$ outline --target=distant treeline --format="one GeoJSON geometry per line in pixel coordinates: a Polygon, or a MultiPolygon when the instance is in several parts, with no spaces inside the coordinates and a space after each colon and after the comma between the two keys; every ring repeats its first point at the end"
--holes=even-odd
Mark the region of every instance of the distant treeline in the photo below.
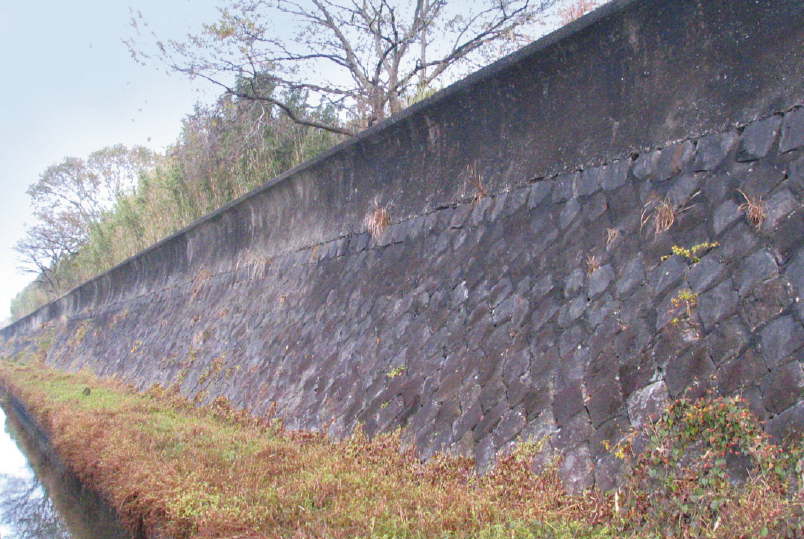
{"type": "MultiPolygon", "coordinates": [[[[209,106],[196,105],[194,112],[184,119],[180,136],[162,155],[143,147],[111,146],[93,153],[86,159],[70,158],[48,168],[28,190],[33,202],[35,220],[17,246],[21,269],[36,274],[36,279],[15,297],[11,305],[12,320],[19,319],[92,277],[108,269],[219,207],[342,140],[342,136],[295,123],[265,103],[225,95],[209,106]]],[[[307,106],[304,94],[284,96],[293,104],[297,116],[334,123],[338,120],[332,110],[307,106]]]]}

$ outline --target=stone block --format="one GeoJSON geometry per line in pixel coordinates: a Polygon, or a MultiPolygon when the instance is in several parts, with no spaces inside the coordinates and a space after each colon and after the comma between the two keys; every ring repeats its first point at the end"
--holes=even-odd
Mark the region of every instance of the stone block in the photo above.
{"type": "Polygon", "coordinates": [[[687,279],[693,292],[700,294],[708,289],[711,285],[715,283],[724,275],[726,268],[716,257],[711,256],[705,256],[697,263],[692,266],[687,275],[687,279]]]}
{"type": "Polygon", "coordinates": [[[542,203],[550,194],[555,182],[551,180],[540,180],[533,183],[530,188],[530,192],[528,202],[528,208],[534,208],[542,203]]]}
{"type": "Polygon", "coordinates": [[[774,257],[770,251],[763,249],[750,256],[742,265],[736,277],[736,282],[740,296],[745,297],[759,283],[778,275],[778,267],[774,257]]]}
{"type": "Polygon", "coordinates": [[[579,378],[572,383],[567,385],[562,389],[558,389],[553,398],[552,410],[557,425],[561,427],[577,414],[584,409],[584,400],[582,388],[582,382],[579,378]]]}
{"type": "Polygon", "coordinates": [[[713,253],[724,263],[728,264],[742,260],[749,253],[753,250],[757,243],[757,236],[753,228],[748,225],[743,219],[734,226],[723,234],[719,240],[720,246],[713,253]]]}
{"type": "Polygon", "coordinates": [[[669,393],[664,381],[660,380],[633,392],[627,399],[627,405],[630,422],[635,428],[640,428],[647,425],[651,421],[658,419],[662,410],[669,400],[669,393]]]}
{"type": "Polygon", "coordinates": [[[493,437],[489,434],[482,438],[478,438],[476,433],[475,437],[478,441],[475,447],[475,463],[480,474],[483,474],[493,467],[496,462],[497,452],[499,448],[495,445],[493,437]]]}
{"type": "Polygon", "coordinates": [[[588,306],[585,312],[586,319],[590,327],[594,330],[616,311],[620,310],[621,304],[613,299],[610,294],[607,293],[588,306]]]}
{"type": "Polygon", "coordinates": [[[670,359],[666,367],[665,380],[669,394],[675,398],[688,388],[697,388],[716,372],[716,368],[709,354],[706,346],[700,345],[692,347],[676,357],[670,359]]]}
{"type": "Polygon", "coordinates": [[[615,276],[613,267],[609,264],[598,268],[589,275],[588,280],[587,289],[589,298],[593,299],[606,290],[615,276]]]}
{"type": "Polygon", "coordinates": [[[588,397],[586,405],[593,427],[597,429],[602,424],[619,413],[623,413],[625,408],[625,402],[620,391],[619,385],[616,381],[612,381],[604,385],[588,397]]]}
{"type": "Polygon", "coordinates": [[[631,260],[625,268],[616,283],[616,290],[618,295],[622,297],[627,295],[636,288],[646,282],[645,268],[640,257],[636,257],[631,260]]]}
{"type": "Polygon", "coordinates": [[[564,296],[567,298],[573,297],[583,288],[586,274],[581,268],[577,268],[572,271],[565,281],[564,290],[564,296]]]}
{"type": "Polygon", "coordinates": [[[597,192],[601,187],[604,168],[603,166],[587,168],[581,172],[580,179],[578,183],[578,196],[589,196],[597,192]]]}
{"type": "Polygon", "coordinates": [[[599,426],[589,438],[589,445],[593,458],[599,458],[611,453],[612,448],[622,440],[631,432],[631,426],[626,415],[618,415],[611,418],[599,426]],[[609,447],[608,451],[605,446],[609,447]]]}
{"type": "Polygon", "coordinates": [[[784,153],[797,148],[804,146],[804,109],[800,108],[785,114],[781,127],[781,131],[779,147],[779,152],[784,153]]]}
{"type": "Polygon", "coordinates": [[[804,402],[801,402],[789,408],[768,421],[766,425],[766,429],[773,439],[774,443],[781,444],[785,442],[796,443],[800,442],[801,438],[801,433],[804,432],[804,402]]]}
{"type": "Polygon", "coordinates": [[[569,451],[581,444],[587,441],[594,431],[588,415],[584,410],[569,419],[569,420],[557,430],[552,440],[552,444],[555,449],[565,452],[569,451]]]}
{"type": "Polygon", "coordinates": [[[495,445],[502,447],[514,439],[522,430],[526,424],[526,413],[524,407],[519,407],[510,410],[503,416],[491,435],[495,438],[495,445]]]}
{"type": "Polygon", "coordinates": [[[769,238],[772,246],[774,255],[778,263],[781,265],[785,264],[794,254],[796,250],[802,246],[802,232],[804,229],[804,214],[796,212],[781,221],[769,238]]]}
{"type": "Polygon", "coordinates": [[[532,317],[533,323],[533,329],[538,332],[544,326],[551,321],[554,316],[560,309],[560,305],[552,298],[546,298],[536,307],[534,309],[532,317]]]}
{"type": "Polygon", "coordinates": [[[513,284],[509,278],[506,277],[501,279],[492,287],[487,300],[492,309],[496,307],[506,299],[508,298],[513,290],[513,284]]]}
{"type": "Polygon", "coordinates": [[[789,190],[784,189],[776,193],[762,204],[766,212],[766,217],[762,225],[761,229],[763,233],[767,234],[774,230],[778,225],[795,211],[800,208],[800,204],[789,190]]]}
{"type": "Polygon", "coordinates": [[[506,414],[509,410],[508,402],[500,402],[493,408],[485,412],[478,423],[473,430],[476,439],[481,439],[489,435],[497,425],[505,413],[506,414]]]}
{"type": "Polygon", "coordinates": [[[460,439],[468,432],[475,428],[475,427],[483,418],[482,408],[478,399],[475,399],[469,406],[463,409],[461,415],[457,418],[452,427],[453,435],[454,439],[460,439]]]}
{"type": "Polygon", "coordinates": [[[493,204],[493,199],[489,197],[483,197],[475,203],[473,205],[472,211],[468,220],[470,226],[477,226],[484,221],[489,211],[489,209],[493,204]]]}
{"type": "Polygon", "coordinates": [[[589,300],[585,294],[579,294],[576,298],[569,302],[564,304],[559,311],[558,322],[561,327],[564,328],[568,327],[576,321],[584,312],[589,304],[589,300]]]}
{"type": "Polygon", "coordinates": [[[804,247],[798,251],[798,252],[788,267],[785,271],[784,275],[789,282],[794,286],[798,298],[804,298],[804,247]]]}
{"type": "Polygon", "coordinates": [[[650,280],[651,287],[654,295],[661,296],[671,288],[679,284],[685,276],[688,269],[687,265],[680,256],[671,256],[663,262],[651,273],[650,280]]]}
{"type": "Polygon", "coordinates": [[[565,202],[576,197],[578,192],[577,187],[580,177],[579,172],[572,172],[558,175],[555,180],[555,185],[552,194],[552,199],[554,203],[558,203],[565,202]]]}
{"type": "Polygon", "coordinates": [[[733,285],[730,278],[711,290],[699,296],[697,309],[699,317],[703,325],[706,332],[710,332],[716,323],[734,314],[736,310],[739,299],[737,292],[733,289],[733,285]]]}
{"type": "Polygon", "coordinates": [[[530,186],[524,186],[510,190],[505,209],[505,215],[512,215],[526,205],[530,194],[530,186]]]}
{"type": "Polygon", "coordinates": [[[601,185],[604,190],[609,191],[619,188],[626,183],[629,171],[632,163],[630,159],[623,159],[614,162],[607,165],[603,173],[601,181],[601,185]]]}
{"type": "Polygon", "coordinates": [[[764,360],[758,352],[750,347],[745,353],[738,357],[733,358],[725,362],[718,370],[716,377],[717,387],[719,392],[726,395],[735,393],[753,385],[757,384],[768,374],[768,370],[764,360]]]}
{"type": "Polygon", "coordinates": [[[782,366],[774,368],[761,384],[764,405],[770,411],[778,414],[800,401],[804,388],[804,369],[799,361],[795,360],[782,366]]]}
{"type": "Polygon", "coordinates": [[[653,172],[659,160],[661,152],[660,150],[655,150],[657,151],[643,153],[639,155],[633,165],[632,170],[633,176],[640,180],[643,180],[649,177],[653,172]]]}
{"type": "Polygon", "coordinates": [[[583,207],[581,212],[587,223],[591,223],[596,220],[608,210],[608,202],[605,195],[602,193],[598,193],[592,197],[583,207]]]}
{"type": "Polygon", "coordinates": [[[664,182],[677,175],[683,168],[687,166],[695,151],[695,144],[689,141],[685,141],[670,146],[661,150],[659,158],[652,175],[653,180],[659,182],[664,182]]]}
{"type": "Polygon", "coordinates": [[[701,138],[697,142],[697,148],[696,155],[692,167],[694,171],[710,171],[714,170],[721,165],[734,146],[738,138],[736,133],[730,131],[725,133],[719,133],[707,135],[701,138]]]}
{"type": "Polygon", "coordinates": [[[741,310],[743,317],[752,331],[765,324],[783,312],[795,299],[792,288],[785,279],[775,278],[761,284],[747,297],[742,301],[741,310]]]}
{"type": "Polygon", "coordinates": [[[494,203],[492,207],[488,210],[487,215],[489,221],[493,222],[504,216],[504,212],[508,197],[508,192],[497,193],[493,198],[494,203]]]}
{"type": "Polygon", "coordinates": [[[576,223],[576,218],[580,210],[580,204],[577,199],[573,198],[566,202],[559,216],[559,227],[563,230],[571,225],[576,223]]]}
{"type": "Polygon", "coordinates": [[[717,324],[713,331],[708,334],[706,338],[706,343],[708,347],[712,358],[716,365],[720,365],[735,358],[747,344],[750,335],[738,316],[734,316],[717,324]]]}
{"type": "Polygon", "coordinates": [[[613,454],[609,454],[602,457],[596,462],[594,474],[595,480],[595,488],[603,492],[608,492],[617,488],[622,482],[625,476],[627,469],[627,463],[622,459],[613,454]]]}
{"type": "Polygon", "coordinates": [[[804,346],[804,327],[790,316],[782,316],[769,324],[760,332],[762,354],[769,368],[774,369],[781,364],[795,352],[804,346]]]}
{"type": "Polygon", "coordinates": [[[746,126],[740,138],[736,157],[737,161],[742,162],[752,161],[764,158],[768,153],[776,138],[782,120],[780,116],[772,116],[766,119],[754,122],[746,126]]]}
{"type": "Polygon", "coordinates": [[[576,349],[578,349],[583,341],[588,337],[588,334],[584,328],[579,325],[575,325],[560,334],[559,341],[559,349],[561,357],[565,359],[565,360],[575,353],[576,349]]]}
{"type": "Polygon", "coordinates": [[[535,300],[539,300],[551,291],[555,285],[553,278],[551,274],[547,274],[540,277],[535,281],[531,289],[532,299],[535,300]]]}
{"type": "Polygon", "coordinates": [[[585,445],[583,445],[565,454],[558,472],[561,480],[571,494],[578,494],[590,488],[594,485],[594,472],[595,466],[591,459],[589,448],[585,445]]]}
{"type": "Polygon", "coordinates": [[[739,207],[738,203],[731,199],[728,199],[719,205],[715,211],[713,222],[713,228],[716,236],[718,236],[730,225],[739,219],[743,214],[739,207]]]}
{"type": "Polygon", "coordinates": [[[679,208],[685,206],[690,199],[698,190],[701,183],[701,175],[693,173],[683,173],[673,183],[672,187],[668,191],[667,196],[673,206],[679,208]]]}

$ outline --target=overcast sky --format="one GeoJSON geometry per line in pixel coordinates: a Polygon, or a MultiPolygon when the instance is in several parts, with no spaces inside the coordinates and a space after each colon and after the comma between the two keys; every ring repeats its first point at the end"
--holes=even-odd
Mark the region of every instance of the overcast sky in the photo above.
{"type": "Polygon", "coordinates": [[[215,0],[50,0],[40,1],[0,0],[0,62],[3,72],[0,91],[0,232],[0,322],[8,316],[11,299],[34,277],[17,272],[17,258],[11,247],[24,235],[24,223],[30,222],[29,198],[25,191],[49,165],[58,163],[68,156],[84,158],[93,151],[118,143],[129,146],[142,144],[161,151],[178,137],[181,118],[191,112],[196,100],[211,101],[217,93],[213,91],[199,92],[198,85],[178,76],[168,76],[162,71],[137,65],[121,40],[131,36],[129,5],[141,12],[161,36],[182,37],[188,28],[213,19],[215,0]]]}
{"type": "Polygon", "coordinates": [[[0,64],[4,72],[0,86],[0,237],[0,323],[8,317],[11,300],[34,276],[17,271],[18,260],[11,247],[24,235],[24,224],[31,221],[29,199],[25,191],[47,167],[69,157],[85,158],[92,152],[119,142],[127,146],[142,145],[161,151],[178,137],[182,118],[191,112],[196,101],[211,102],[219,91],[157,69],[135,64],[122,40],[132,36],[130,8],[141,13],[160,38],[181,38],[192,28],[215,19],[217,0],[0,0],[0,64]]]}

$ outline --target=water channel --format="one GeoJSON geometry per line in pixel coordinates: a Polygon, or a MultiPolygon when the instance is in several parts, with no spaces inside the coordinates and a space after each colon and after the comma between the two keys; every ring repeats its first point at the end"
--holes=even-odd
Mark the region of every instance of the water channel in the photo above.
{"type": "Polygon", "coordinates": [[[5,426],[0,435],[0,539],[128,539],[129,537],[116,520],[113,512],[92,493],[82,488],[79,482],[52,457],[41,438],[32,434],[31,425],[26,418],[18,414],[11,402],[3,401],[0,410],[0,421],[5,426]]]}

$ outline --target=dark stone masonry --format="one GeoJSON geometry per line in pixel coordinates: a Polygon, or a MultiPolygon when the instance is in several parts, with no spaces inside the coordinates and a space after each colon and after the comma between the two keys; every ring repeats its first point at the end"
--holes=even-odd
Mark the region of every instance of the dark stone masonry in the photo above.
{"type": "MultiPolygon", "coordinates": [[[[476,169],[491,194],[484,197],[457,173],[441,191],[462,196],[426,199],[416,212],[405,200],[406,187],[393,192],[392,225],[374,238],[353,217],[349,230],[333,235],[297,232],[283,221],[276,222],[292,240],[281,249],[258,242],[241,243],[235,225],[227,225],[236,248],[208,232],[251,211],[250,226],[262,223],[253,200],[276,192],[280,204],[309,186],[302,170],[208,218],[32,316],[2,330],[0,344],[6,357],[25,351],[44,353],[49,363],[69,371],[87,367],[102,375],[122,377],[140,386],[179,384],[183,392],[207,402],[221,395],[259,415],[275,410],[290,428],[320,430],[342,438],[360,424],[369,436],[399,427],[425,459],[442,450],[474,456],[481,470],[518,440],[548,437],[546,452],[563,452],[562,476],[573,488],[614,486],[621,462],[604,448],[650,420],[670,398],[705,394],[742,395],[774,436],[800,435],[804,426],[804,306],[804,109],[796,108],[804,94],[783,97],[791,86],[802,88],[797,66],[780,92],[759,96],[772,107],[734,114],[724,125],[702,128],[697,113],[680,122],[688,137],[655,140],[646,149],[637,142],[613,158],[608,150],[585,164],[567,161],[553,173],[520,175],[516,170],[540,170],[541,165],[520,160],[476,169]],[[748,219],[751,204],[762,210],[765,219],[748,219]],[[134,266],[140,277],[124,280],[134,266]]],[[[580,23],[555,45],[570,50],[613,20],[632,24],[635,11],[692,9],[696,2],[616,2],[609,11],[580,23]]],[[[393,122],[310,166],[320,167],[398,127],[393,122]]],[[[482,78],[410,113],[413,119],[473,91],[482,78]]],[[[754,17],[745,1],[711,1],[732,16],[754,17]]],[[[790,2],[795,38],[803,36],[802,10],[790,2]]],[[[363,217],[372,210],[370,189],[360,196],[363,217]]],[[[517,140],[502,138],[494,144],[517,146],[517,140]]],[[[292,211],[321,211],[302,204],[292,211]]],[[[301,199],[315,205],[315,195],[303,194],[301,199]]]]}

